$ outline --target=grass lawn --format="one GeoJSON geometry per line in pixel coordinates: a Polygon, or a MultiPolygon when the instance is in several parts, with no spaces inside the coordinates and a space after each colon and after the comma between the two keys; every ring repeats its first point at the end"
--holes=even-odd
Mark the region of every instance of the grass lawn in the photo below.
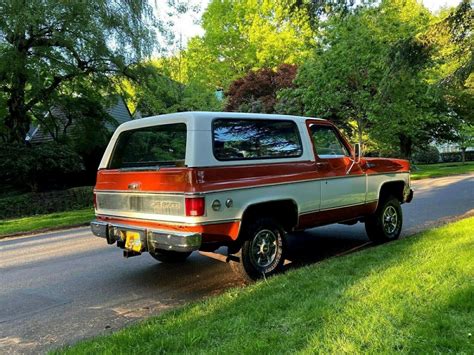
{"type": "Polygon", "coordinates": [[[169,312],[113,334],[82,342],[60,352],[77,353],[200,353],[389,353],[397,351],[415,353],[474,353],[474,309],[474,217],[402,240],[298,269],[253,285],[228,291],[222,295],[169,312]]]}
{"type": "Polygon", "coordinates": [[[474,172],[474,162],[468,162],[465,164],[454,162],[452,163],[426,164],[415,164],[418,170],[412,170],[411,179],[416,180],[426,178],[438,177],[466,173],[470,172],[474,172]]]}
{"type": "Polygon", "coordinates": [[[63,212],[20,218],[16,219],[0,220],[0,236],[3,235],[21,232],[30,232],[47,228],[52,228],[66,226],[76,225],[89,222],[94,218],[94,210],[90,208],[85,209],[63,212]]]}

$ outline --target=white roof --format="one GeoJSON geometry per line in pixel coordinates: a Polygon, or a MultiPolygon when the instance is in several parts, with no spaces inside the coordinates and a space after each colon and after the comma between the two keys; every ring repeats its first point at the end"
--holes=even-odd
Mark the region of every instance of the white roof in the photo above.
{"type": "MultiPolygon", "coordinates": [[[[216,160],[213,155],[212,148],[212,136],[209,131],[212,131],[212,121],[217,118],[230,119],[258,119],[289,120],[294,121],[300,128],[300,132],[304,130],[306,120],[311,119],[325,121],[319,118],[285,115],[227,112],[180,112],[137,119],[123,123],[118,127],[110,141],[98,168],[105,168],[111,155],[117,139],[121,132],[140,128],[166,124],[185,123],[188,131],[186,150],[186,165],[190,167],[201,166],[228,165],[236,165],[236,162],[221,162],[216,160]]],[[[300,158],[275,159],[275,162],[307,160],[314,159],[310,142],[306,142],[306,135],[301,135],[304,153],[300,158]]],[[[255,164],[264,162],[268,163],[268,160],[254,160],[250,163],[255,164]]]]}
{"type": "Polygon", "coordinates": [[[226,112],[188,111],[190,112],[181,112],[147,117],[126,122],[119,127],[120,131],[162,124],[167,124],[181,122],[187,122],[189,125],[187,130],[196,130],[209,129],[202,126],[210,127],[207,123],[216,118],[226,118],[233,119],[237,118],[248,119],[254,118],[267,119],[292,120],[298,122],[303,122],[308,119],[323,120],[318,118],[288,115],[252,113],[226,112]],[[193,124],[194,121],[197,124],[193,124]]]}

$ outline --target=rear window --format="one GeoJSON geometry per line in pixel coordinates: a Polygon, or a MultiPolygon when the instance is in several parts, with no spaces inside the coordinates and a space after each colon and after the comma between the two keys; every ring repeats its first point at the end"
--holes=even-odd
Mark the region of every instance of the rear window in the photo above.
{"type": "Polygon", "coordinates": [[[298,157],[302,155],[302,147],[300,138],[296,124],[292,121],[276,120],[250,119],[217,119],[213,121],[213,144],[214,154],[217,160],[241,160],[281,158],[298,157]]]}
{"type": "Polygon", "coordinates": [[[125,131],[120,134],[117,140],[109,166],[110,169],[141,168],[156,168],[164,166],[184,166],[186,147],[186,125],[183,123],[174,124],[162,125],[142,128],[134,130],[125,131]]]}

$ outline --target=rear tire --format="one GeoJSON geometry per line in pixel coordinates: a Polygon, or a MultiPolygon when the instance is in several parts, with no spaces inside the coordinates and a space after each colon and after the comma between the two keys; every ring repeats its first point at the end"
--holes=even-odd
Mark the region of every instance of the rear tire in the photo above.
{"type": "Polygon", "coordinates": [[[377,209],[374,214],[366,217],[365,225],[366,233],[370,240],[377,243],[381,243],[398,239],[401,232],[403,222],[403,218],[401,206],[399,200],[393,196],[388,196],[385,198],[380,200],[377,209]]]}
{"type": "Polygon", "coordinates": [[[185,262],[187,258],[191,255],[191,252],[180,252],[164,250],[155,250],[154,252],[150,252],[150,255],[155,259],[163,263],[180,263],[185,262]]]}
{"type": "Polygon", "coordinates": [[[283,269],[285,245],[285,239],[284,241],[285,232],[281,226],[272,218],[260,218],[247,225],[242,232],[243,243],[241,248],[238,253],[234,254],[240,259],[240,262],[232,261],[230,263],[232,269],[237,274],[247,283],[274,275],[283,269]]]}

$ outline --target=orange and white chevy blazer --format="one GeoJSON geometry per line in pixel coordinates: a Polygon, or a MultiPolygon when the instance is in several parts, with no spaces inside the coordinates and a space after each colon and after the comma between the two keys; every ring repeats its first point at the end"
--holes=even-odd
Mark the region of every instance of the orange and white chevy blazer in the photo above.
{"type": "Polygon", "coordinates": [[[286,247],[285,238],[287,233],[333,223],[352,223],[364,222],[369,239],[379,242],[399,238],[402,226],[401,203],[412,201],[413,193],[410,184],[410,166],[407,160],[360,157],[358,145],[352,147],[337,128],[330,121],[314,118],[266,114],[207,112],[184,112],[140,119],[121,124],[113,135],[100,164],[94,194],[96,219],[91,223],[92,233],[125,250],[124,255],[128,257],[147,252],[161,262],[182,262],[194,251],[212,252],[221,247],[227,247],[227,257],[234,269],[248,279],[268,276],[280,270],[284,262],[286,247]]]}

